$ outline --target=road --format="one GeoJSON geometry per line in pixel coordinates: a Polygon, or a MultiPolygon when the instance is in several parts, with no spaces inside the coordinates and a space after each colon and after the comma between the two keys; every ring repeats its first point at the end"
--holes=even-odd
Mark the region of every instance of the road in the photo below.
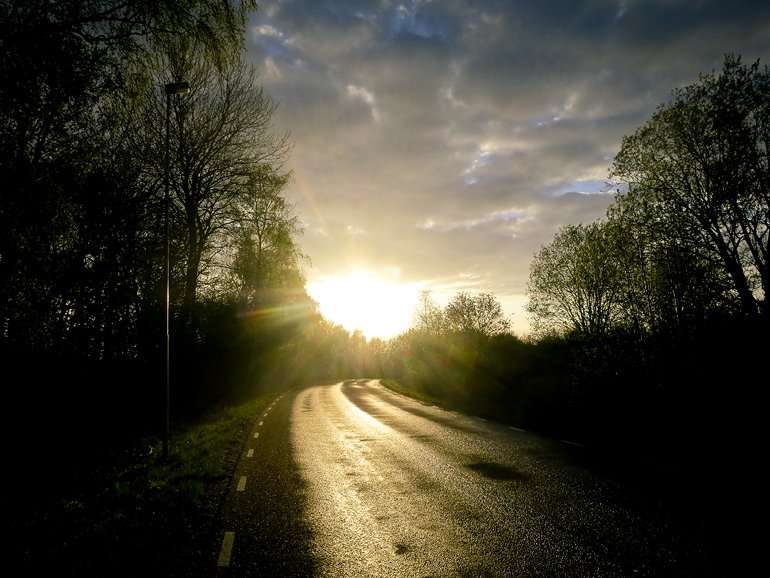
{"type": "Polygon", "coordinates": [[[327,576],[615,576],[707,575],[705,555],[685,534],[676,531],[664,512],[625,490],[621,484],[592,471],[580,447],[434,407],[391,392],[376,381],[352,380],[332,385],[312,387],[285,394],[258,420],[246,446],[223,513],[222,543],[217,545],[218,576],[314,575],[327,576]]]}

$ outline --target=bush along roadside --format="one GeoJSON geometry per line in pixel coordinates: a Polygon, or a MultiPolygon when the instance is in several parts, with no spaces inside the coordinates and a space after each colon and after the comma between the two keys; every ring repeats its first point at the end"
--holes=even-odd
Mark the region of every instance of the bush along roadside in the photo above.
{"type": "Polygon", "coordinates": [[[24,515],[12,516],[11,525],[17,553],[22,568],[28,571],[56,570],[57,575],[86,576],[134,576],[148,574],[170,576],[193,576],[205,574],[213,557],[213,536],[221,504],[227,492],[247,433],[256,417],[268,404],[271,394],[265,394],[241,404],[222,409],[172,435],[169,460],[162,460],[160,442],[156,439],[146,439],[115,456],[111,461],[93,469],[77,492],[55,495],[55,488],[45,500],[29,500],[18,508],[24,515]]]}

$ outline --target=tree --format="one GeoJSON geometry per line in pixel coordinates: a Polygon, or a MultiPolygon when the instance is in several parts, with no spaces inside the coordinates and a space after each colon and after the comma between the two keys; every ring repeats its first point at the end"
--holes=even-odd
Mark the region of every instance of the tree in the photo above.
{"type": "Polygon", "coordinates": [[[162,0],[155,2],[128,2],[121,0],[0,0],[0,139],[0,285],[0,343],[46,351],[61,349],[97,358],[135,356],[137,314],[146,304],[145,277],[152,277],[151,260],[155,226],[145,218],[156,213],[145,194],[137,149],[127,145],[126,137],[138,126],[130,119],[145,95],[135,89],[143,83],[158,45],[182,37],[199,42],[208,59],[218,64],[232,58],[242,46],[242,33],[247,13],[257,7],[253,1],[225,2],[218,0],[162,0]]]}
{"type": "Polygon", "coordinates": [[[706,247],[728,275],[745,316],[754,317],[761,313],[770,317],[770,121],[770,70],[757,64],[742,66],[740,58],[727,56],[720,74],[704,74],[697,83],[675,91],[673,101],[660,107],[650,120],[632,135],[625,137],[610,174],[632,183],[645,193],[657,211],[670,215],[680,215],[687,225],[681,228],[690,235],[689,243],[706,247]]]}
{"type": "Polygon", "coordinates": [[[458,292],[445,308],[444,315],[448,327],[453,331],[462,332],[476,333],[487,337],[507,333],[510,329],[510,322],[506,319],[499,301],[490,293],[480,293],[476,295],[472,295],[466,292],[458,292]]]}
{"type": "Polygon", "coordinates": [[[239,202],[237,248],[230,268],[239,302],[245,307],[257,307],[275,299],[277,292],[285,298],[289,292],[301,290],[305,283],[300,268],[303,256],[294,242],[294,237],[300,230],[291,207],[282,195],[282,191],[288,181],[289,175],[277,173],[268,165],[259,166],[247,183],[244,193],[239,202]]]}
{"type": "Polygon", "coordinates": [[[590,335],[599,335],[607,332],[621,315],[620,305],[622,293],[621,269],[613,250],[613,229],[604,222],[596,222],[588,225],[569,225],[561,228],[551,243],[543,247],[535,256],[531,264],[528,287],[529,299],[528,310],[533,317],[535,329],[540,331],[557,330],[573,330],[590,335]]]}
{"type": "Polygon", "coordinates": [[[729,295],[729,280],[711,254],[700,245],[693,243],[693,236],[688,230],[688,223],[677,213],[672,214],[661,211],[644,190],[634,187],[627,192],[618,196],[607,212],[607,226],[613,230],[612,251],[622,271],[621,323],[638,334],[675,333],[686,332],[703,323],[709,314],[723,308],[733,308],[729,295]]]}
{"type": "MultiPolygon", "coordinates": [[[[270,127],[275,106],[257,83],[255,69],[241,58],[217,67],[194,45],[181,41],[169,43],[159,59],[148,95],[143,131],[136,146],[145,153],[144,160],[148,170],[147,180],[160,196],[164,171],[162,150],[165,107],[164,84],[184,77],[190,84],[191,93],[173,101],[174,143],[171,165],[171,182],[174,226],[182,265],[182,303],[188,315],[193,311],[201,278],[211,274],[211,268],[221,265],[244,214],[244,205],[253,201],[254,191],[260,187],[260,179],[273,180],[265,186],[275,186],[278,172],[264,167],[279,167],[288,148],[286,137],[274,137],[270,127]]],[[[247,227],[252,233],[256,224],[252,218],[247,227]]]]}
{"type": "Polygon", "coordinates": [[[416,330],[427,334],[438,335],[444,331],[446,325],[443,311],[434,301],[429,290],[423,290],[420,294],[418,302],[414,314],[414,325],[416,330]]]}

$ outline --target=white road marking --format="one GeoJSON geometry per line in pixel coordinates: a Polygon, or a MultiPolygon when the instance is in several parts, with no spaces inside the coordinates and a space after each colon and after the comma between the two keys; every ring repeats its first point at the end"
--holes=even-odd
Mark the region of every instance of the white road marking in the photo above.
{"type": "Polygon", "coordinates": [[[230,563],[234,541],[235,532],[231,531],[225,531],[219,556],[217,565],[220,567],[228,567],[230,563]]]}
{"type": "Polygon", "coordinates": [[[252,448],[248,450],[246,458],[252,458],[254,455],[254,449],[252,448]]]}
{"type": "Polygon", "coordinates": [[[488,420],[482,417],[477,417],[477,419],[481,420],[483,422],[487,422],[488,420]]]}
{"type": "Polygon", "coordinates": [[[259,432],[255,432],[253,437],[256,439],[259,437],[259,432]]]}
{"type": "Polygon", "coordinates": [[[582,448],[586,447],[582,444],[577,442],[566,440],[560,440],[562,443],[578,447],[582,448]]]}
{"type": "Polygon", "coordinates": [[[246,484],[247,479],[246,476],[241,476],[239,479],[237,487],[237,491],[242,492],[245,490],[246,484]]]}
{"type": "Polygon", "coordinates": [[[258,425],[261,427],[262,426],[264,422],[262,421],[260,421],[258,425]]]}
{"type": "Polygon", "coordinates": [[[509,429],[520,432],[525,433],[526,433],[526,430],[512,426],[509,426],[509,429]]]}

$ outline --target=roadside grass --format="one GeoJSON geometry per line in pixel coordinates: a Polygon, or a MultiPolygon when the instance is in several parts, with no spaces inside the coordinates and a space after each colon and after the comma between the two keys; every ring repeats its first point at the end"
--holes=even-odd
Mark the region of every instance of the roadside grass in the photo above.
{"type": "Polygon", "coordinates": [[[455,411],[472,417],[474,416],[492,420],[500,423],[518,426],[517,416],[510,416],[500,411],[500,407],[491,407],[482,403],[471,404],[472,399],[467,396],[448,395],[444,397],[438,397],[427,392],[418,385],[414,386],[405,385],[394,379],[381,379],[380,381],[384,386],[393,391],[407,396],[422,403],[439,407],[446,410],[455,411]]]}
{"type": "Polygon", "coordinates": [[[419,389],[405,386],[395,379],[380,379],[380,383],[384,386],[393,391],[407,396],[428,404],[432,404],[447,409],[458,409],[447,402],[446,400],[435,397],[419,389]]]}
{"type": "Polygon", "coordinates": [[[144,575],[187,576],[208,575],[214,555],[214,534],[222,501],[227,492],[248,431],[259,413],[265,408],[272,396],[265,394],[238,405],[221,408],[200,420],[182,427],[172,436],[169,460],[163,461],[159,439],[143,439],[131,448],[115,454],[109,462],[101,464],[87,474],[77,491],[29,504],[29,514],[18,521],[17,538],[23,567],[40,570],[56,570],[57,575],[86,576],[127,576],[144,575]]]}

